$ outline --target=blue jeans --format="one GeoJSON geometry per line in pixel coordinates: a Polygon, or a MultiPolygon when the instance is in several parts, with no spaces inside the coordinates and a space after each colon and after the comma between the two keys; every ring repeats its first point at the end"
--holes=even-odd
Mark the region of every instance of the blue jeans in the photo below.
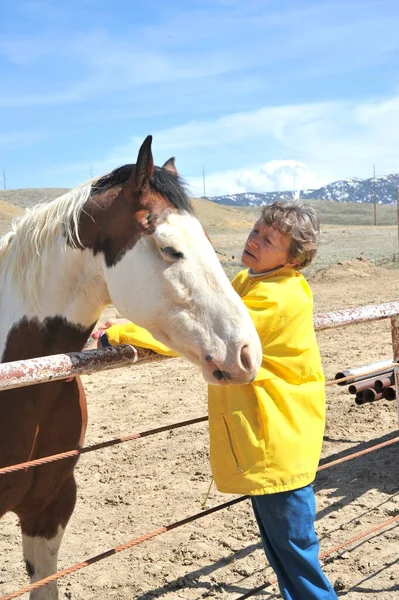
{"type": "Polygon", "coordinates": [[[277,575],[280,591],[284,600],[336,600],[337,596],[330,583],[322,570],[318,559],[319,543],[314,529],[315,513],[315,499],[312,485],[292,491],[251,497],[253,509],[257,520],[265,552],[270,564],[277,575]]]}

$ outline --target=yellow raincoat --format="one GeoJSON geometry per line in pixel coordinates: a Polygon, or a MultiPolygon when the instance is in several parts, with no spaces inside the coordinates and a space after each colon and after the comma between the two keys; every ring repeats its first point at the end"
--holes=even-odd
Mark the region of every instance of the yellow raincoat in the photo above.
{"type": "MultiPolygon", "coordinates": [[[[250,385],[208,386],[208,399],[211,467],[216,485],[220,492],[246,494],[264,494],[292,490],[307,485],[314,479],[320,455],[325,421],[325,394],[323,370],[313,325],[313,301],[311,291],[303,275],[292,269],[284,268],[258,278],[250,277],[247,270],[240,272],[231,283],[246,305],[257,329],[263,347],[263,361],[255,380],[250,385]]],[[[111,345],[125,343],[150,348],[162,354],[177,356],[153,338],[147,331],[132,324],[111,327],[106,333],[111,345]]]]}

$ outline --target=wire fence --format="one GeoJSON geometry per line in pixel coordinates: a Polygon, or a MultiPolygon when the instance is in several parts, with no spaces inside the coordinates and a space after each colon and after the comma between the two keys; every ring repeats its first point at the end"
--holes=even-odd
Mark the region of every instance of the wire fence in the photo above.
{"type": "MultiPolygon", "coordinates": [[[[136,364],[141,361],[152,360],[156,358],[146,350],[140,355],[140,350],[127,346],[116,348],[86,352],[69,355],[58,355],[54,357],[43,357],[29,361],[18,361],[18,370],[15,362],[0,366],[0,389],[10,389],[57,379],[63,379],[86,372],[91,372],[131,363],[136,364]]],[[[146,533],[139,537],[114,547],[13,592],[0,597],[0,600],[11,600],[78,571],[113,555],[143,543],[160,535],[238,503],[249,497],[243,496],[146,533]]],[[[345,325],[389,318],[391,319],[392,342],[394,358],[399,356],[399,302],[373,306],[369,306],[323,314],[315,316],[315,329],[321,330],[345,325]]],[[[10,473],[31,468],[36,468],[49,463],[150,436],[174,429],[193,425],[207,421],[207,416],[196,418],[128,435],[88,446],[14,465],[9,465],[0,469],[0,476],[6,476],[10,473]]],[[[320,471],[397,443],[399,436],[382,443],[319,466],[320,471]]],[[[322,553],[321,559],[358,540],[399,520],[399,514],[373,528],[369,529],[322,553]]],[[[276,580],[272,580],[242,596],[237,600],[244,600],[270,586],[276,580]]],[[[353,380],[357,375],[350,375],[344,378],[327,381],[325,385],[329,386],[353,380]]],[[[371,369],[363,375],[375,374],[381,369],[371,369]]],[[[393,363],[392,367],[399,367],[399,363],[393,363]]]]}

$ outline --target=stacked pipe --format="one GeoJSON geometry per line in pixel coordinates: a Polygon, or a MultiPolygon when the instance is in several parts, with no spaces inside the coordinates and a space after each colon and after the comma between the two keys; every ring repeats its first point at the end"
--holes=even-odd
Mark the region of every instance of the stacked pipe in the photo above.
{"type": "Polygon", "coordinates": [[[374,402],[381,399],[392,400],[396,400],[396,388],[394,384],[394,378],[393,361],[389,360],[358,367],[344,370],[335,375],[336,380],[347,377],[351,377],[350,381],[341,382],[337,385],[347,386],[350,394],[355,395],[355,401],[357,405],[362,405],[370,402],[374,402]],[[370,377],[370,371],[374,374],[370,377]]]}

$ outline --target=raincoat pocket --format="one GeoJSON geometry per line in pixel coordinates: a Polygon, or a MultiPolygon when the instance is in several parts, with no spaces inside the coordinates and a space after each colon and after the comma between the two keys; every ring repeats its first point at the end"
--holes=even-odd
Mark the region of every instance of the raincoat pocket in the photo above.
{"type": "Polygon", "coordinates": [[[225,430],[230,451],[236,466],[237,470],[241,473],[245,472],[244,471],[243,467],[238,457],[237,448],[230,429],[228,423],[228,419],[226,415],[222,415],[222,419],[225,430]]]}
{"type": "Polygon", "coordinates": [[[249,422],[246,415],[240,411],[235,411],[231,413],[223,413],[221,416],[230,452],[236,466],[236,470],[240,473],[246,473],[255,467],[256,464],[265,460],[263,436],[259,434],[257,423],[249,422]]]}

